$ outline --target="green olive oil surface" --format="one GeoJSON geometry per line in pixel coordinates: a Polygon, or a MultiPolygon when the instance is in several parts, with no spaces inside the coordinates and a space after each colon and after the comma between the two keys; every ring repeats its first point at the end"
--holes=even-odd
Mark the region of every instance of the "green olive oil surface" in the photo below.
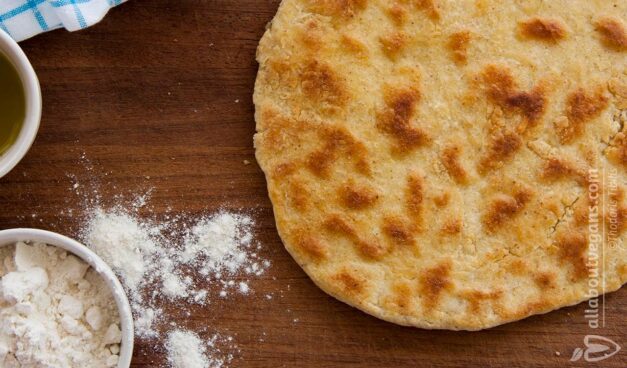
{"type": "Polygon", "coordinates": [[[0,52],[0,154],[4,153],[16,140],[20,132],[25,118],[26,108],[25,95],[23,86],[17,71],[5,55],[0,52]]]}

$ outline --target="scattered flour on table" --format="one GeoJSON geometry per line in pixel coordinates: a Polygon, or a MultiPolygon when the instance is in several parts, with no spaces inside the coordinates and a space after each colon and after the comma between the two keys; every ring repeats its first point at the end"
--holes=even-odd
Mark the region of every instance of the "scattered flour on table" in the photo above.
{"type": "Polygon", "coordinates": [[[223,212],[200,220],[192,227],[185,238],[184,248],[179,257],[183,264],[198,263],[199,256],[205,259],[200,265],[200,274],[207,275],[211,273],[221,275],[223,271],[232,274],[240,270],[250,259],[251,254],[247,252],[253,238],[252,233],[253,219],[246,215],[223,212]]]}
{"type": "Polygon", "coordinates": [[[91,215],[85,235],[89,246],[114,269],[119,271],[124,283],[128,289],[134,292],[138,290],[147,279],[145,277],[147,273],[153,273],[153,261],[163,252],[151,237],[159,230],[150,224],[142,224],[128,214],[120,211],[106,212],[98,208],[91,215]]]}
{"type": "Polygon", "coordinates": [[[111,292],[102,277],[85,262],[59,248],[40,243],[30,244],[19,242],[13,246],[0,247],[0,367],[9,368],[27,367],[36,368],[61,367],[80,367],[91,368],[114,367],[118,364],[121,338],[119,315],[111,292]]]}
{"type": "MultiPolygon", "coordinates": [[[[168,300],[184,299],[193,304],[204,304],[208,302],[208,291],[197,286],[198,281],[219,280],[234,276],[260,276],[270,265],[269,261],[260,259],[257,253],[258,246],[253,243],[252,229],[255,223],[249,215],[223,211],[200,219],[184,231],[185,235],[178,246],[176,239],[171,239],[171,228],[175,224],[167,223],[159,224],[139,218],[131,212],[118,208],[107,211],[96,207],[89,215],[87,223],[82,231],[81,237],[85,244],[105,260],[120,276],[129,293],[133,309],[136,315],[136,328],[139,336],[157,335],[152,328],[152,321],[161,314],[158,309],[151,307],[150,299],[162,298],[168,300]],[[190,267],[198,275],[184,275],[181,270],[184,265],[190,267]],[[152,296],[146,296],[146,289],[153,289],[152,296]]],[[[247,283],[236,284],[232,281],[218,283],[224,290],[233,288],[244,294],[249,294],[250,290],[247,283]]]]}
{"type": "Polygon", "coordinates": [[[72,183],[70,189],[80,200],[69,205],[62,215],[72,217],[79,216],[84,219],[79,229],[75,229],[83,243],[100,255],[117,273],[127,291],[133,312],[136,337],[140,339],[149,339],[158,351],[162,346],[155,342],[167,341],[173,331],[193,334],[200,339],[199,349],[205,353],[207,368],[228,366],[238,348],[232,336],[205,328],[186,330],[173,321],[173,317],[190,316],[193,308],[223,303],[230,296],[237,295],[241,298],[254,294],[254,278],[261,275],[271,266],[270,262],[258,254],[262,247],[254,238],[255,220],[249,213],[225,210],[194,216],[182,213],[174,214],[170,206],[158,220],[151,203],[152,188],[142,194],[123,194],[107,195],[117,206],[107,205],[101,191],[110,172],[101,172],[83,152],[78,163],[89,173],[87,182],[79,182],[79,177],[73,174],[66,174],[72,183]]]}
{"type": "Polygon", "coordinates": [[[151,338],[165,335],[169,362],[172,367],[201,368],[221,367],[232,359],[232,354],[225,354],[213,346],[219,342],[227,342],[233,349],[232,338],[216,335],[207,341],[202,341],[193,331],[187,331],[168,321],[164,307],[177,300],[177,308],[185,310],[186,306],[211,304],[213,296],[225,297],[229,290],[244,296],[252,293],[249,278],[262,275],[270,266],[270,262],[259,256],[260,245],[256,243],[253,235],[254,219],[248,214],[230,211],[221,211],[196,218],[180,216],[161,222],[145,219],[138,215],[138,209],[147,203],[148,197],[142,196],[133,201],[132,208],[126,209],[120,206],[108,209],[95,205],[86,210],[86,221],[80,232],[81,240],[108,263],[120,277],[128,293],[134,316],[136,335],[140,338],[151,338]],[[211,292],[216,289],[217,296],[211,292]]]}
{"type": "Polygon", "coordinates": [[[213,337],[206,342],[200,339],[198,335],[189,331],[178,329],[169,333],[167,337],[166,345],[168,363],[171,368],[220,368],[227,362],[223,359],[215,358],[216,352],[211,350],[215,349],[214,343],[218,336],[213,337]]]}
{"type": "Polygon", "coordinates": [[[206,353],[206,348],[198,336],[192,332],[180,330],[176,330],[169,333],[167,338],[166,345],[168,361],[172,368],[205,368],[209,366],[209,362],[206,353]]]}

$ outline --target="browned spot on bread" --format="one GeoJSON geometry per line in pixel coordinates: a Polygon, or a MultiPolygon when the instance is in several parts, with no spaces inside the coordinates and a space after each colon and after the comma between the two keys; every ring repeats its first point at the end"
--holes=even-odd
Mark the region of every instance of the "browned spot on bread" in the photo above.
{"type": "Polygon", "coordinates": [[[572,266],[571,275],[572,280],[575,281],[587,278],[589,271],[586,262],[586,255],[588,248],[588,241],[586,235],[583,231],[576,230],[572,230],[563,234],[562,234],[557,238],[556,243],[558,250],[558,255],[562,263],[568,264],[572,266]]]}
{"type": "Polygon", "coordinates": [[[390,251],[376,240],[365,240],[360,237],[353,225],[339,215],[335,214],[328,217],[324,224],[325,228],[332,233],[341,235],[346,237],[353,242],[360,254],[365,257],[371,259],[380,259],[390,251]]]}
{"type": "Polygon", "coordinates": [[[511,95],[506,101],[507,105],[512,108],[520,111],[530,124],[534,125],[542,115],[544,114],[547,102],[542,87],[536,87],[530,92],[521,92],[511,95]]]}
{"type": "Polygon", "coordinates": [[[301,74],[302,89],[305,96],[309,98],[319,105],[330,105],[330,109],[325,108],[325,106],[320,106],[323,110],[334,111],[333,107],[337,108],[342,107],[347,103],[349,96],[346,86],[341,78],[330,66],[315,60],[305,66],[301,74]]]}
{"type": "Polygon", "coordinates": [[[562,144],[570,143],[576,138],[582,135],[586,123],[597,117],[608,107],[609,101],[606,95],[604,87],[600,86],[593,91],[590,91],[580,88],[568,95],[566,103],[566,116],[568,120],[566,125],[557,127],[559,137],[562,144]]]}
{"type": "Polygon", "coordinates": [[[413,294],[411,288],[405,283],[398,283],[393,286],[392,290],[393,296],[393,302],[396,307],[402,311],[409,311],[411,306],[411,302],[413,294]]]}
{"type": "Polygon", "coordinates": [[[408,15],[407,10],[400,2],[396,1],[387,9],[387,13],[394,23],[399,26],[404,24],[406,22],[408,15]]]}
{"type": "Polygon", "coordinates": [[[295,164],[291,162],[287,163],[278,164],[272,171],[272,177],[276,180],[284,178],[292,174],[296,171],[297,168],[295,164]]]}
{"type": "Polygon", "coordinates": [[[424,181],[422,177],[416,174],[410,174],[407,179],[407,187],[405,195],[406,199],[406,207],[409,214],[413,220],[415,225],[421,225],[422,221],[422,213],[424,197],[424,181]]]}
{"type": "Polygon", "coordinates": [[[530,191],[524,190],[518,190],[513,196],[502,194],[496,194],[489,204],[487,210],[484,214],[482,220],[484,226],[488,232],[493,232],[501,228],[503,224],[512,219],[520,213],[531,199],[531,195],[530,191]]]}
{"type": "Polygon", "coordinates": [[[441,159],[444,166],[449,174],[453,179],[453,180],[459,184],[466,184],[468,180],[468,175],[466,171],[461,164],[460,159],[461,151],[461,147],[457,145],[453,145],[447,147],[443,150],[441,159]]]}
{"type": "Polygon", "coordinates": [[[607,108],[609,100],[605,93],[605,87],[600,86],[594,90],[596,91],[587,91],[582,88],[580,88],[570,94],[567,99],[567,106],[566,115],[571,122],[584,122],[599,116],[601,112],[607,108]]]}
{"type": "Polygon", "coordinates": [[[564,177],[570,175],[572,172],[572,167],[565,161],[557,157],[548,159],[545,163],[542,171],[542,175],[544,178],[555,179],[564,177]]]}
{"type": "Polygon", "coordinates": [[[513,259],[505,264],[506,269],[512,274],[517,275],[527,275],[528,273],[528,268],[526,264],[523,260],[517,259],[513,259]]]}
{"type": "Polygon", "coordinates": [[[450,193],[445,191],[434,196],[433,199],[434,203],[439,207],[443,207],[447,206],[450,202],[451,197],[450,193]]]}
{"type": "Polygon", "coordinates": [[[366,0],[309,0],[311,10],[316,13],[328,16],[333,16],[337,17],[350,18],[356,15],[367,7],[368,1],[366,0]]]}
{"type": "Polygon", "coordinates": [[[425,309],[430,310],[434,308],[438,303],[443,292],[451,290],[453,286],[450,279],[451,267],[451,262],[444,262],[439,265],[424,271],[420,277],[419,282],[419,289],[425,309]]]}
{"type": "Polygon", "coordinates": [[[586,172],[581,170],[573,163],[558,157],[553,157],[546,160],[542,169],[542,178],[549,180],[556,180],[566,178],[573,178],[582,185],[586,183],[587,179],[586,172]]]}
{"type": "Polygon", "coordinates": [[[394,216],[389,216],[384,218],[382,228],[383,233],[391,240],[394,244],[404,246],[415,246],[416,242],[412,231],[410,227],[405,224],[405,222],[398,217],[394,216]]]}
{"type": "Polygon", "coordinates": [[[514,192],[514,197],[518,204],[524,205],[530,201],[533,195],[533,193],[530,189],[522,188],[517,188],[514,192]]]}
{"type": "Polygon", "coordinates": [[[298,210],[302,212],[308,209],[310,195],[308,191],[306,186],[300,181],[296,180],[291,180],[289,185],[290,191],[289,189],[288,195],[290,199],[293,206],[298,210]]]}
{"type": "Polygon", "coordinates": [[[324,150],[314,152],[308,157],[307,162],[308,167],[313,173],[322,178],[328,178],[329,174],[329,170],[333,161],[335,160],[335,152],[327,149],[322,149],[324,150]]]}
{"type": "Polygon", "coordinates": [[[626,28],[621,19],[607,17],[598,20],[595,25],[597,32],[601,35],[603,43],[606,47],[619,51],[627,51],[627,33],[626,28]]]}
{"type": "Polygon", "coordinates": [[[534,281],[538,287],[542,290],[550,289],[556,287],[556,276],[554,273],[548,272],[537,272],[533,277],[534,281]]]}
{"type": "Polygon", "coordinates": [[[326,127],[321,130],[320,133],[321,140],[325,143],[326,150],[335,152],[342,151],[348,154],[348,157],[353,161],[358,172],[364,175],[370,175],[370,166],[368,162],[368,153],[364,144],[355,137],[346,129],[342,127],[326,127]]]}
{"type": "Polygon", "coordinates": [[[421,129],[412,125],[412,118],[416,112],[416,105],[420,99],[420,93],[414,89],[403,89],[401,90],[392,90],[386,91],[385,97],[386,107],[382,112],[379,112],[376,125],[378,130],[393,138],[396,141],[397,149],[400,153],[405,153],[410,151],[427,143],[429,139],[426,133],[421,129]]]}
{"type": "Polygon", "coordinates": [[[488,89],[488,96],[494,101],[500,104],[506,102],[509,97],[517,88],[515,81],[508,69],[502,67],[498,67],[494,65],[490,65],[484,70],[483,75],[484,81],[487,85],[488,89]]]}
{"type": "Polygon", "coordinates": [[[325,143],[321,149],[310,154],[306,161],[306,166],[316,175],[321,178],[328,178],[330,175],[330,167],[340,158],[339,153],[343,152],[347,154],[346,158],[353,160],[354,165],[358,172],[364,175],[370,175],[370,166],[367,160],[368,154],[367,150],[364,144],[356,139],[347,129],[339,127],[323,127],[319,132],[320,140],[325,143]]]}
{"type": "Polygon", "coordinates": [[[293,67],[292,65],[288,63],[285,59],[280,59],[272,58],[267,61],[267,65],[271,75],[278,80],[281,80],[279,76],[286,75],[291,71],[293,67]]]}
{"type": "Polygon", "coordinates": [[[445,235],[455,235],[460,234],[463,226],[462,220],[459,218],[452,218],[445,221],[443,227],[442,225],[441,233],[445,235]]]}
{"type": "Polygon", "coordinates": [[[365,59],[368,55],[368,51],[366,46],[362,42],[351,36],[344,34],[341,38],[341,43],[344,48],[345,49],[352,54],[360,58],[365,59]]]}
{"type": "Polygon", "coordinates": [[[280,152],[291,148],[296,140],[297,142],[299,138],[297,133],[306,128],[310,124],[304,120],[285,117],[273,109],[268,109],[264,108],[261,112],[261,116],[259,130],[263,132],[262,139],[264,147],[272,147],[272,152],[280,152]]]}
{"type": "Polygon", "coordinates": [[[584,195],[583,198],[578,201],[575,205],[573,209],[573,218],[575,226],[581,226],[588,225],[589,221],[589,216],[590,212],[589,207],[591,205],[591,201],[589,199],[588,195],[584,195]]]}
{"type": "Polygon", "coordinates": [[[541,298],[538,300],[529,302],[516,311],[507,313],[506,316],[507,319],[520,319],[528,316],[532,314],[536,314],[541,312],[545,312],[555,307],[545,298],[541,298]]]}
{"type": "Polygon", "coordinates": [[[379,41],[380,41],[383,53],[390,59],[395,60],[407,46],[409,39],[407,35],[403,32],[394,32],[388,35],[380,37],[379,41]]]}
{"type": "Polygon", "coordinates": [[[519,30],[522,36],[533,39],[544,41],[551,43],[555,43],[565,38],[567,34],[566,28],[560,20],[535,17],[519,23],[519,30]]]}
{"type": "Polygon", "coordinates": [[[328,257],[328,245],[321,240],[308,233],[307,231],[302,230],[296,232],[295,238],[295,243],[298,249],[299,249],[308,256],[312,259],[317,262],[324,260],[328,257]]]}
{"type": "Polygon", "coordinates": [[[564,160],[557,157],[549,158],[545,163],[543,169],[543,178],[555,179],[564,177],[569,175],[573,172],[573,168],[569,163],[564,160]]]}
{"type": "Polygon", "coordinates": [[[471,39],[471,35],[469,31],[460,31],[450,35],[449,40],[447,45],[451,53],[451,56],[454,62],[458,65],[463,65],[467,64],[468,47],[471,39]]]}
{"type": "Polygon", "coordinates": [[[341,202],[345,208],[356,210],[364,209],[372,206],[380,196],[372,189],[364,186],[357,186],[354,182],[349,182],[342,186],[339,191],[341,202]]]}
{"type": "Polygon", "coordinates": [[[479,163],[478,169],[480,173],[484,174],[492,170],[501,166],[505,162],[510,160],[517,151],[521,148],[523,143],[520,136],[513,132],[499,132],[492,135],[486,152],[481,159],[479,163]]]}
{"type": "Polygon", "coordinates": [[[307,21],[302,28],[300,36],[304,45],[309,49],[313,51],[317,51],[321,49],[322,45],[321,33],[321,29],[320,24],[318,20],[314,18],[307,21]]]}
{"type": "Polygon", "coordinates": [[[463,298],[469,303],[469,311],[474,314],[479,314],[481,311],[481,307],[484,302],[489,301],[493,301],[497,300],[501,298],[503,293],[502,291],[491,291],[489,292],[477,290],[471,290],[460,293],[463,298]]]}
{"type": "Polygon", "coordinates": [[[361,240],[356,243],[359,248],[359,250],[363,256],[370,259],[379,260],[383,258],[389,251],[389,249],[376,240],[372,240],[368,241],[364,240],[361,240]]]}
{"type": "Polygon", "coordinates": [[[332,232],[341,234],[352,238],[358,236],[357,233],[354,229],[348,222],[338,215],[332,215],[327,219],[325,223],[325,227],[332,232]]]}
{"type": "Polygon", "coordinates": [[[623,166],[623,168],[627,168],[627,136],[622,131],[615,136],[611,146],[608,148],[607,153],[608,157],[613,163],[618,164],[623,166]]]}
{"type": "Polygon", "coordinates": [[[440,11],[438,6],[435,0],[412,0],[417,8],[425,12],[429,18],[435,21],[440,19],[440,11]]]}
{"type": "Polygon", "coordinates": [[[362,295],[365,293],[366,289],[367,280],[357,275],[350,271],[345,269],[332,276],[332,279],[338,283],[340,287],[347,295],[356,296],[362,295]]]}
{"type": "Polygon", "coordinates": [[[528,126],[533,127],[545,113],[547,102],[544,89],[541,85],[535,87],[529,92],[520,91],[509,69],[494,65],[488,65],[483,72],[483,80],[487,87],[488,97],[495,103],[501,107],[506,111],[512,111],[520,113],[524,117],[524,121],[519,130],[525,131],[528,126]]]}

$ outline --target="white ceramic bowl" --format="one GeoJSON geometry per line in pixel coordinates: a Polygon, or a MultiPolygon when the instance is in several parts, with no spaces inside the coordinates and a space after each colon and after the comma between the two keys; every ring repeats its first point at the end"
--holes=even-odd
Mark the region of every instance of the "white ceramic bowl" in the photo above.
{"type": "Polygon", "coordinates": [[[0,156],[0,177],[2,177],[12,170],[26,154],[31,146],[37,134],[40,122],[42,106],[42,101],[40,87],[38,79],[28,59],[17,43],[6,33],[0,29],[0,53],[4,54],[17,70],[23,85],[26,99],[26,109],[25,120],[19,135],[11,147],[0,156]]]}
{"type": "Polygon", "coordinates": [[[56,233],[37,229],[11,229],[0,231],[0,247],[14,244],[19,241],[41,242],[61,248],[77,256],[83,260],[96,270],[105,281],[110,288],[114,297],[119,311],[122,334],[122,338],[118,368],[126,368],[130,367],[133,349],[134,339],[134,333],[133,320],[130,305],[124,290],[121,284],[111,269],[99,256],[77,241],[56,233]]]}

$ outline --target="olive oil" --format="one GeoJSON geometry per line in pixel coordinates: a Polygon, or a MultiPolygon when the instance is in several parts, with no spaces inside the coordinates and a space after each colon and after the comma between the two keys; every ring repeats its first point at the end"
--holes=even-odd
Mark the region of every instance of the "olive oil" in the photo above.
{"type": "Polygon", "coordinates": [[[7,57],[0,52],[0,155],[6,151],[16,140],[22,127],[25,118],[26,108],[25,94],[23,85],[17,71],[7,57]]]}

